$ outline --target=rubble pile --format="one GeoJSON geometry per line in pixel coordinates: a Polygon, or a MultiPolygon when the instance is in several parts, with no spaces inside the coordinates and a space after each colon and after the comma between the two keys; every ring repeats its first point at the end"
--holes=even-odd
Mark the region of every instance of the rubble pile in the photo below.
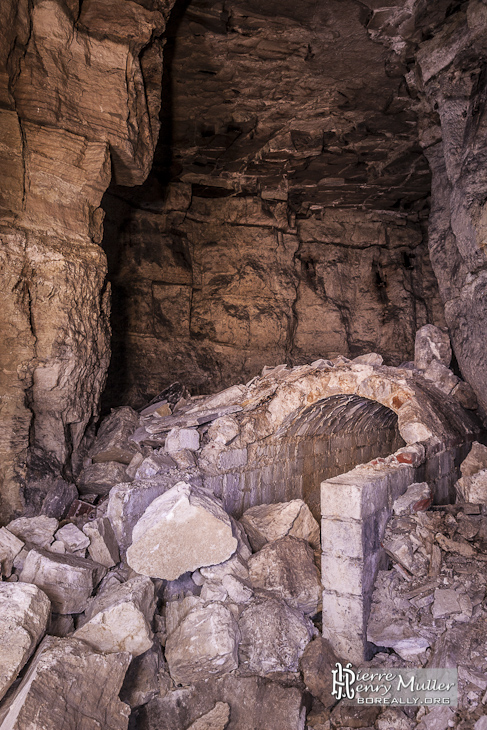
{"type": "MultiPolygon", "coordinates": [[[[15,519],[0,530],[0,730],[48,730],[90,728],[157,730],[251,730],[329,730],[352,727],[432,730],[426,715],[391,715],[373,708],[346,708],[331,695],[331,669],[340,659],[319,632],[328,615],[322,615],[322,583],[320,573],[320,526],[302,498],[246,507],[238,520],[211,481],[223,473],[225,480],[247,464],[249,444],[280,432],[309,406],[309,388],[325,381],[334,389],[371,395],[387,381],[387,398],[394,399],[396,383],[412,417],[402,426],[416,437],[435,427],[434,415],[428,406],[419,411],[420,375],[412,364],[399,371],[383,368],[377,355],[351,362],[343,358],[290,369],[285,366],[264,370],[263,376],[211,396],[192,397],[179,383],[167,389],[139,413],[126,406],[112,411],[102,424],[78,479],[79,499],[48,500],[40,515],[15,519]]],[[[476,442],[463,465],[457,493],[464,502],[436,509],[429,483],[414,484],[397,500],[382,543],[393,568],[379,573],[368,628],[368,640],[378,647],[377,662],[418,666],[459,664],[463,703],[456,728],[466,715],[477,721],[487,707],[485,631],[487,611],[484,607],[487,578],[487,448],[476,442]]],[[[413,464],[403,448],[394,462],[413,464]]],[[[437,361],[426,358],[422,369],[437,361]]]]}

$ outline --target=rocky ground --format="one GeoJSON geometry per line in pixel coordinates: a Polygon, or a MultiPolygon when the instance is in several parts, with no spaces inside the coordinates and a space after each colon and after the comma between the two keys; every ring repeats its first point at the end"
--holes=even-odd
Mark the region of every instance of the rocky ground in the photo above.
{"type": "MultiPolygon", "coordinates": [[[[430,484],[414,484],[396,501],[381,544],[390,558],[389,569],[378,572],[367,635],[376,652],[370,667],[459,667],[459,708],[409,708],[405,710],[350,707],[332,697],[332,669],[340,659],[320,633],[327,620],[321,607],[320,528],[308,505],[301,498],[251,506],[237,520],[201,479],[227,467],[238,468],[246,451],[240,440],[249,428],[271,433],[277,426],[256,415],[264,403],[285,424],[286,412],[276,394],[285,386],[287,399],[309,373],[330,370],[338,380],[348,376],[348,362],[343,358],[290,370],[281,365],[244,386],[240,384],[213,396],[193,397],[176,383],[138,413],[127,407],[117,409],[102,423],[75,488],[59,479],[46,490],[44,481],[32,495],[31,516],[19,517],[0,529],[0,730],[78,730],[139,728],[143,730],[332,730],[336,728],[365,728],[379,730],[469,730],[487,727],[487,448],[476,441],[461,467],[456,504],[435,507],[430,484]]],[[[416,373],[423,372],[448,399],[448,392],[465,401],[469,393],[448,368],[451,352],[446,337],[425,327],[417,337],[416,373]]],[[[377,354],[356,360],[355,369],[381,367],[377,354]]]]}

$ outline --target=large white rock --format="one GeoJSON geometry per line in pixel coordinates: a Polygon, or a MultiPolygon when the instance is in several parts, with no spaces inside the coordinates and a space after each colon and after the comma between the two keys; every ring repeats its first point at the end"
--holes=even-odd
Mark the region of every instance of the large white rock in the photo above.
{"type": "Polygon", "coordinates": [[[52,518],[42,515],[35,517],[22,517],[10,522],[7,526],[9,531],[23,541],[41,548],[48,547],[53,541],[55,533],[58,527],[58,519],[52,518]]]}
{"type": "Polygon", "coordinates": [[[168,432],[165,443],[165,450],[169,453],[175,453],[182,450],[187,450],[194,451],[198,450],[200,441],[198,432],[196,429],[188,428],[189,429],[175,427],[168,432]]]}
{"type": "Polygon", "coordinates": [[[221,603],[209,603],[205,605],[196,605],[194,609],[189,611],[173,632],[166,639],[165,653],[171,676],[176,683],[187,684],[212,677],[217,677],[235,670],[238,665],[237,651],[239,638],[238,626],[230,610],[221,603]]]}
{"type": "Polygon", "coordinates": [[[34,650],[46,629],[49,617],[51,604],[45,593],[35,586],[21,583],[12,583],[0,582],[0,699],[3,697],[34,650]]]}
{"type": "Polygon", "coordinates": [[[127,562],[138,573],[171,581],[188,571],[193,571],[201,567],[220,563],[227,560],[237,549],[237,539],[233,536],[231,520],[222,507],[220,502],[209,493],[184,482],[179,482],[175,486],[152,502],[134,528],[132,544],[127,551],[127,562]]]}
{"type": "Polygon", "coordinates": [[[54,612],[62,614],[80,613],[86,609],[90,597],[94,589],[106,572],[106,568],[90,560],[71,555],[60,555],[40,550],[30,550],[26,558],[19,578],[22,582],[35,584],[45,592],[51,601],[54,612]]]}
{"type": "Polygon", "coordinates": [[[304,540],[289,536],[263,546],[262,550],[252,556],[248,561],[250,580],[254,589],[260,588],[271,594],[283,599],[290,605],[308,614],[314,614],[318,612],[321,596],[321,585],[318,570],[314,562],[313,550],[304,540]]]}
{"type": "Polygon", "coordinates": [[[125,674],[131,660],[130,654],[126,653],[104,655],[96,652],[84,642],[71,638],[60,638],[48,636],[42,642],[21,683],[7,703],[0,718],[0,730],[82,730],[127,730],[130,707],[121,702],[118,696],[125,674]]]}
{"type": "Polygon", "coordinates": [[[271,542],[285,536],[289,535],[307,540],[317,551],[320,547],[320,526],[313,516],[309,508],[303,500],[296,499],[289,502],[259,505],[249,508],[243,515],[240,521],[244,527],[254,551],[260,550],[267,542],[271,542]]]}
{"type": "Polygon", "coordinates": [[[134,657],[142,654],[152,647],[152,634],[150,623],[153,617],[155,607],[154,594],[154,586],[150,578],[139,576],[97,595],[91,603],[85,615],[87,622],[75,632],[74,637],[82,640],[94,648],[105,653],[130,652],[134,657]]]}

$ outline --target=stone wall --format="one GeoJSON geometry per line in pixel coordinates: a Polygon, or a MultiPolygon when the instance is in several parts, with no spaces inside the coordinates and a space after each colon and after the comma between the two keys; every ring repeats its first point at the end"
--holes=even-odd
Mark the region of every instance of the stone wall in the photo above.
{"type": "Polygon", "coordinates": [[[372,351],[382,354],[388,364],[397,365],[413,357],[415,329],[428,322],[443,323],[443,315],[420,224],[393,213],[331,209],[293,220],[288,202],[248,196],[219,198],[196,198],[190,184],[175,184],[169,187],[164,208],[158,213],[134,210],[118,202],[116,210],[107,206],[105,242],[115,300],[112,314],[114,358],[105,405],[141,404],[178,378],[196,393],[211,393],[236,381],[250,379],[266,365],[299,364],[321,357],[353,356],[372,351]]]}
{"type": "Polygon", "coordinates": [[[204,483],[222,500],[226,510],[238,518],[249,507],[260,504],[279,502],[299,498],[304,499],[318,520],[320,516],[320,481],[348,471],[358,464],[365,463],[375,457],[388,455],[404,444],[397,428],[397,417],[392,411],[373,401],[351,395],[324,398],[296,415],[282,426],[277,437],[273,435],[261,441],[249,444],[247,448],[227,450],[218,459],[218,475],[203,478],[204,483]]]}
{"type": "Polygon", "coordinates": [[[455,492],[454,486],[460,475],[459,466],[470,450],[470,442],[453,444],[446,439],[446,443],[433,442],[409,446],[384,459],[378,459],[357,467],[348,473],[323,481],[321,485],[321,500],[323,612],[323,634],[331,643],[338,654],[357,664],[371,657],[366,638],[366,629],[371,607],[372,593],[378,571],[387,568],[388,558],[381,544],[387,523],[392,513],[392,503],[413,483],[427,481],[431,488],[436,505],[454,502],[455,492]]]}

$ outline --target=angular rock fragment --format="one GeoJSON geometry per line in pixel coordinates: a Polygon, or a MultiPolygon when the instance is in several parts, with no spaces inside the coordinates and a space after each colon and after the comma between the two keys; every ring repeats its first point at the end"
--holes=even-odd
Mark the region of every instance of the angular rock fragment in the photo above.
{"type": "Polygon", "coordinates": [[[152,633],[150,625],[155,610],[154,595],[154,586],[151,580],[143,575],[131,579],[115,588],[103,591],[94,598],[85,614],[85,623],[75,631],[74,637],[82,640],[97,650],[107,653],[128,652],[134,657],[142,654],[150,649],[152,645],[152,633]]]}
{"type": "Polygon", "coordinates": [[[393,512],[397,515],[409,514],[424,509],[432,503],[432,495],[429,486],[426,482],[411,484],[403,495],[395,500],[393,504],[393,512]]]}
{"type": "Polygon", "coordinates": [[[320,549],[320,528],[309,508],[303,500],[297,499],[289,502],[257,506],[249,508],[240,519],[254,551],[258,551],[267,543],[288,535],[307,540],[316,551],[320,549]]]}
{"type": "Polygon", "coordinates": [[[425,379],[430,381],[440,390],[446,394],[449,395],[459,383],[460,379],[445,365],[434,358],[424,372],[423,375],[425,379]]]}
{"type": "Polygon", "coordinates": [[[65,546],[68,552],[73,553],[80,550],[84,550],[89,546],[90,542],[89,537],[80,530],[72,522],[65,525],[55,533],[56,540],[61,541],[65,546]]]}
{"type": "Polygon", "coordinates": [[[32,583],[42,589],[47,595],[51,601],[53,611],[62,614],[81,613],[86,609],[89,599],[94,589],[106,572],[106,568],[90,560],[71,555],[58,555],[37,549],[29,552],[25,560],[19,580],[25,583],[32,583]]]}
{"type": "Polygon", "coordinates": [[[416,368],[421,369],[426,369],[434,359],[448,367],[451,361],[452,353],[449,335],[433,325],[429,324],[422,327],[416,332],[415,345],[415,356],[414,363],[416,368]]]}
{"type": "Polygon", "coordinates": [[[483,445],[476,441],[474,441],[469,453],[460,466],[461,473],[463,477],[467,477],[472,476],[483,470],[487,469],[487,446],[483,445]]]}
{"type": "Polygon", "coordinates": [[[60,520],[64,518],[72,502],[78,497],[78,491],[73,483],[69,483],[60,478],[52,481],[41,506],[40,513],[49,517],[53,517],[60,520]]]}
{"type": "Polygon", "coordinates": [[[167,637],[165,653],[171,676],[176,683],[190,684],[198,680],[220,676],[237,668],[238,660],[237,653],[239,634],[237,623],[229,609],[220,603],[211,603],[201,606],[197,606],[186,615],[175,630],[167,637]]]}
{"type": "Polygon", "coordinates": [[[204,715],[199,718],[189,726],[188,730],[225,730],[230,716],[230,706],[226,703],[219,702],[215,704],[214,708],[204,715]]]}
{"type": "Polygon", "coordinates": [[[11,522],[7,525],[7,529],[13,534],[23,541],[37,547],[43,548],[47,547],[52,543],[54,534],[58,527],[58,520],[44,515],[36,517],[21,517],[11,522]]]}
{"type": "Polygon", "coordinates": [[[0,730],[78,730],[84,729],[127,730],[130,708],[119,700],[118,694],[131,658],[128,653],[104,655],[98,653],[82,642],[72,638],[46,637],[39,648],[24,678],[6,705],[0,720],[0,730]]]}
{"type": "Polygon", "coordinates": [[[140,464],[135,472],[134,478],[138,480],[143,479],[147,479],[153,477],[157,474],[164,471],[169,471],[177,466],[176,462],[167,453],[158,453],[156,452],[145,458],[140,464]]]}
{"type": "Polygon", "coordinates": [[[98,431],[97,436],[90,450],[90,455],[93,459],[93,463],[110,462],[118,462],[122,464],[128,465],[137,450],[134,444],[129,442],[129,437],[137,428],[139,421],[139,416],[132,408],[125,406],[113,410],[109,416],[103,421],[98,431]]]}
{"type": "Polygon", "coordinates": [[[400,657],[406,661],[414,660],[417,655],[423,653],[430,645],[430,641],[413,630],[407,621],[402,618],[395,617],[393,612],[380,618],[375,613],[371,615],[367,629],[367,639],[377,646],[392,648],[400,657]]]}
{"type": "Polygon", "coordinates": [[[156,696],[164,697],[171,688],[173,684],[164,661],[160,645],[155,641],[153,647],[140,656],[135,657],[131,663],[124,680],[120,695],[121,700],[133,708],[139,707],[147,703],[156,696]]]}
{"type": "Polygon", "coordinates": [[[229,444],[239,433],[239,425],[236,419],[232,415],[227,415],[219,418],[212,422],[208,430],[208,436],[211,441],[225,445],[229,444]]]}
{"type": "Polygon", "coordinates": [[[46,630],[50,612],[51,604],[45,593],[35,586],[21,583],[10,583],[0,582],[0,699],[3,697],[23,667],[46,630]]]}
{"type": "Polygon", "coordinates": [[[266,545],[249,559],[249,576],[253,588],[260,588],[284,600],[290,605],[308,614],[314,614],[318,611],[321,595],[321,585],[318,570],[314,562],[313,552],[308,543],[301,539],[291,536],[287,536],[266,545]]]}
{"type": "Polygon", "coordinates": [[[301,658],[299,664],[306,685],[311,694],[315,697],[323,704],[325,708],[331,708],[336,702],[336,696],[331,695],[333,688],[333,679],[332,670],[339,659],[328,641],[322,637],[316,637],[307,645],[301,658]]]}
{"type": "Polygon", "coordinates": [[[264,674],[275,672],[296,672],[299,668],[299,661],[307,645],[313,636],[314,628],[310,621],[299,611],[278,600],[259,598],[243,610],[239,620],[239,627],[241,634],[241,639],[239,647],[239,660],[245,669],[255,673],[264,674]]]}
{"type": "Polygon", "coordinates": [[[104,461],[99,463],[94,463],[84,468],[80,475],[78,482],[78,488],[81,494],[91,494],[104,495],[109,493],[113,486],[122,483],[127,482],[128,478],[125,466],[121,463],[114,461],[104,461]]]}
{"type": "Polygon", "coordinates": [[[460,381],[453,390],[451,394],[460,404],[464,408],[468,410],[477,410],[479,405],[477,397],[473,389],[468,382],[460,381]]]}
{"type": "Polygon", "coordinates": [[[107,517],[94,519],[84,525],[83,531],[88,538],[90,542],[88,549],[89,554],[92,560],[108,568],[112,567],[118,563],[120,558],[118,545],[110,522],[107,517]]]}
{"type": "Polygon", "coordinates": [[[196,429],[184,428],[176,428],[171,429],[166,437],[165,450],[169,453],[174,453],[183,450],[196,451],[199,447],[199,434],[196,429]]]}
{"type": "Polygon", "coordinates": [[[121,551],[124,552],[132,542],[132,532],[135,525],[142,516],[149,505],[158,497],[169,490],[178,482],[182,480],[198,485],[202,483],[199,474],[190,471],[180,473],[175,470],[167,473],[159,473],[156,477],[117,485],[110,491],[106,515],[110,521],[121,551]]]}
{"type": "Polygon", "coordinates": [[[14,560],[24,546],[24,542],[17,537],[6,528],[2,527],[0,530],[0,575],[7,577],[11,575],[14,560]]]}
{"type": "Polygon", "coordinates": [[[455,590],[449,589],[435,589],[434,602],[432,606],[432,614],[434,618],[438,618],[455,614],[461,613],[462,609],[459,598],[460,597],[455,590]]]}
{"type": "Polygon", "coordinates": [[[455,487],[462,500],[469,503],[478,504],[487,504],[487,469],[484,469],[470,476],[463,476],[456,482],[455,487]]]}
{"type": "Polygon", "coordinates": [[[231,521],[218,500],[204,490],[196,488],[185,482],[180,482],[171,489],[153,501],[133,529],[132,543],[127,552],[127,561],[136,572],[172,581],[187,571],[193,571],[203,566],[221,563],[229,558],[237,549],[237,539],[233,536],[231,521]]]}
{"type": "Polygon", "coordinates": [[[377,730],[411,730],[415,727],[416,723],[408,717],[399,709],[387,708],[377,719],[376,724],[377,730]]]}

